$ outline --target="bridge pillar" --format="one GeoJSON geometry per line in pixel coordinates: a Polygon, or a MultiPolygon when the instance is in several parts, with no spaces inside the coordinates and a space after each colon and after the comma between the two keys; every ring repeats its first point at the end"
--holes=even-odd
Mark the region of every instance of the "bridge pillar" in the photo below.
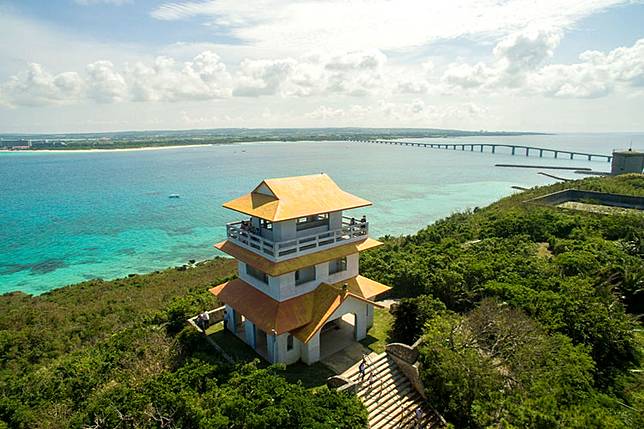
{"type": "Polygon", "coordinates": [[[511,146],[511,154],[514,155],[515,155],[516,148],[515,146],[511,146]]]}
{"type": "Polygon", "coordinates": [[[491,145],[491,151],[494,155],[496,147],[495,145],[491,145]]]}
{"type": "Polygon", "coordinates": [[[574,153],[570,153],[570,159],[572,160],[574,157],[574,153]]]}
{"type": "Polygon", "coordinates": [[[539,152],[539,157],[542,158],[543,156],[543,149],[540,149],[539,152]]]}
{"type": "Polygon", "coordinates": [[[558,158],[558,154],[559,152],[558,151],[554,151],[554,157],[555,159],[558,158]]]}
{"type": "Polygon", "coordinates": [[[591,161],[592,159],[592,155],[589,154],[588,156],[588,160],[591,161]]]}
{"type": "Polygon", "coordinates": [[[525,148],[526,152],[526,156],[529,156],[529,147],[527,147],[525,148]]]}

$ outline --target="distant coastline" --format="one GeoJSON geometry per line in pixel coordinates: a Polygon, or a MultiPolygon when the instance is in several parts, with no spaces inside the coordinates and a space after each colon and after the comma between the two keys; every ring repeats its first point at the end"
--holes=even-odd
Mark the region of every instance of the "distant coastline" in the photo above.
{"type": "Polygon", "coordinates": [[[43,152],[133,150],[208,146],[206,145],[258,142],[334,141],[355,140],[419,138],[437,138],[548,135],[548,133],[492,131],[471,131],[439,129],[359,128],[325,128],[319,129],[308,128],[304,129],[224,129],[202,130],[95,133],[53,134],[0,134],[0,152],[43,152]]]}

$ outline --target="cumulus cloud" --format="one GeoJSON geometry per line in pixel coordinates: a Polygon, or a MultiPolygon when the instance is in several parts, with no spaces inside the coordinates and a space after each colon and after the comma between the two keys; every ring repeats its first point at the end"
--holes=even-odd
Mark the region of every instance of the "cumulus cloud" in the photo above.
{"type": "Polygon", "coordinates": [[[196,56],[190,61],[180,64],[170,57],[157,57],[152,66],[140,62],[134,65],[129,72],[131,98],[135,101],[165,101],[204,100],[224,97],[230,95],[230,76],[217,54],[210,51],[206,51],[196,56]]]}
{"type": "Polygon", "coordinates": [[[382,81],[381,71],[386,61],[386,56],[378,50],[366,50],[357,52],[349,52],[337,55],[330,55],[318,52],[305,55],[297,59],[290,58],[274,60],[245,60],[241,63],[233,95],[242,96],[258,96],[279,94],[285,96],[305,96],[339,94],[353,96],[363,96],[371,94],[379,88],[382,81]]]}
{"type": "Polygon", "coordinates": [[[505,37],[493,49],[494,60],[488,63],[480,62],[475,64],[461,63],[451,63],[442,75],[442,82],[447,93],[459,90],[493,92],[511,91],[527,95],[541,94],[550,97],[573,98],[598,98],[628,87],[644,87],[644,39],[640,39],[632,47],[621,47],[606,53],[595,51],[586,51],[579,56],[579,62],[572,64],[547,64],[561,40],[561,33],[548,30],[527,30],[505,37]]]}
{"type": "Polygon", "coordinates": [[[0,85],[0,99],[5,105],[14,106],[28,105],[33,106],[53,104],[65,104],[92,101],[100,103],[113,103],[127,101],[162,101],[205,100],[229,96],[231,91],[230,76],[217,54],[206,50],[189,61],[180,63],[169,57],[157,57],[151,65],[140,62],[118,69],[112,62],[104,60],[88,64],[83,73],[67,72],[54,75],[48,72],[40,64],[30,64],[27,70],[11,77],[4,83],[0,85]]]}
{"type": "Polygon", "coordinates": [[[295,65],[295,60],[291,59],[277,60],[251,60],[245,59],[240,66],[240,72],[237,85],[233,91],[233,95],[240,96],[250,96],[273,95],[277,93],[280,88],[289,76],[295,65]]]}
{"type": "Polygon", "coordinates": [[[54,75],[44,70],[40,64],[33,63],[28,66],[27,70],[11,77],[8,81],[0,85],[0,99],[5,105],[26,106],[34,106],[46,104],[59,103],[77,98],[83,89],[83,81],[77,73],[73,72],[67,72],[54,75]]]}
{"type": "Polygon", "coordinates": [[[529,85],[538,88],[545,94],[552,97],[571,98],[595,98],[604,96],[620,88],[632,88],[639,89],[644,87],[644,39],[640,39],[631,47],[621,47],[606,53],[595,51],[586,51],[579,56],[579,63],[565,65],[561,64],[546,66],[531,75],[529,85]]]}
{"type": "Polygon", "coordinates": [[[124,100],[127,95],[127,85],[125,79],[121,74],[114,70],[114,65],[109,61],[98,61],[88,65],[86,69],[87,75],[86,84],[87,82],[87,93],[88,97],[102,103],[118,102],[124,100]]]}
{"type": "Polygon", "coordinates": [[[453,63],[448,67],[443,76],[443,81],[449,86],[465,89],[482,88],[517,87],[521,86],[525,80],[527,74],[534,71],[552,56],[561,39],[561,33],[543,29],[537,30],[531,29],[511,34],[499,41],[493,51],[495,60],[491,63],[480,62],[472,65],[465,63],[453,63]]]}

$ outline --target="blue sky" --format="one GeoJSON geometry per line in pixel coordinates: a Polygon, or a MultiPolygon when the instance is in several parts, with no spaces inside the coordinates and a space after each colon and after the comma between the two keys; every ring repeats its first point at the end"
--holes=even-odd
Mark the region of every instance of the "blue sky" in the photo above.
{"type": "Polygon", "coordinates": [[[58,132],[174,128],[321,126],[397,126],[550,131],[643,131],[644,121],[644,4],[640,1],[596,0],[457,0],[448,1],[392,0],[220,0],[164,1],[142,0],[0,0],[0,132],[58,132]]]}

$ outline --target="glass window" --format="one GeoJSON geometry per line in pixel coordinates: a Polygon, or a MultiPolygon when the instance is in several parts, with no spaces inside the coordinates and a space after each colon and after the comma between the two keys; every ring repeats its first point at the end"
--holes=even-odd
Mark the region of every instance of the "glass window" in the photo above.
{"type": "Polygon", "coordinates": [[[307,282],[315,280],[316,274],[315,266],[311,266],[309,267],[303,268],[295,272],[295,281],[296,285],[300,285],[307,282]]]}
{"type": "Polygon", "coordinates": [[[347,270],[347,259],[346,257],[342,257],[331,261],[329,263],[329,274],[333,274],[347,270]]]}
{"type": "Polygon", "coordinates": [[[262,271],[255,268],[247,264],[246,265],[246,273],[250,276],[260,281],[265,284],[268,284],[268,278],[267,274],[262,271]]]}
{"type": "Polygon", "coordinates": [[[293,336],[289,334],[287,338],[287,351],[289,351],[293,349],[294,345],[293,336]]]}

